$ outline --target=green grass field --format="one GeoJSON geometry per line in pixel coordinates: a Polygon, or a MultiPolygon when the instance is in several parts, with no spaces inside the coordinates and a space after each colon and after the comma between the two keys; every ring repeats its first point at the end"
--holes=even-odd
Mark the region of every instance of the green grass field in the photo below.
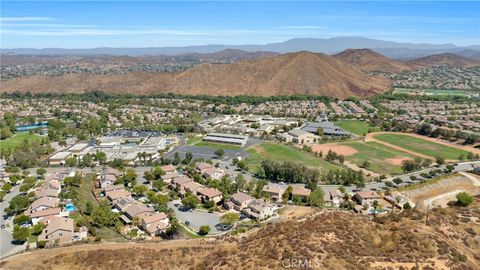
{"type": "Polygon", "coordinates": [[[10,149],[15,149],[21,146],[26,139],[29,143],[34,142],[40,142],[42,138],[41,136],[34,134],[29,134],[28,132],[24,132],[22,133],[14,134],[13,136],[5,140],[0,140],[0,148],[3,149],[9,148],[10,149]]]}
{"type": "Polygon", "coordinates": [[[346,160],[355,164],[361,166],[365,160],[369,161],[371,165],[368,169],[374,172],[382,174],[398,174],[402,173],[402,169],[401,165],[395,165],[390,163],[385,159],[391,159],[400,157],[404,157],[413,159],[415,157],[407,153],[401,152],[383,145],[379,143],[371,142],[366,143],[362,142],[349,142],[341,144],[343,145],[349,146],[359,151],[353,155],[346,157],[346,160]]]}
{"type": "Polygon", "coordinates": [[[336,125],[347,131],[360,136],[368,132],[369,128],[373,131],[379,131],[379,127],[371,127],[370,124],[362,121],[356,120],[341,120],[343,121],[339,121],[335,122],[336,125]]]}
{"type": "Polygon", "coordinates": [[[410,94],[419,93],[423,95],[427,95],[446,96],[466,96],[470,94],[474,94],[474,92],[470,91],[458,90],[438,89],[420,89],[400,88],[396,88],[394,91],[395,94],[410,94]]]}
{"type": "Polygon", "coordinates": [[[202,136],[192,136],[192,137],[187,139],[187,143],[188,145],[192,145],[201,141],[202,140],[202,136]]]}
{"type": "Polygon", "coordinates": [[[299,149],[296,149],[292,146],[285,145],[281,144],[265,143],[260,143],[262,144],[251,146],[247,150],[251,155],[245,159],[247,165],[250,171],[254,173],[260,168],[262,161],[268,159],[275,161],[287,161],[298,162],[309,167],[315,167],[323,170],[338,169],[339,167],[332,164],[318,157],[316,157],[311,154],[299,149]]]}
{"type": "MultiPolygon", "coordinates": [[[[83,176],[79,189],[78,187],[77,192],[76,199],[74,200],[74,204],[78,210],[82,212],[85,211],[86,204],[89,200],[93,205],[95,207],[99,205],[95,198],[91,191],[92,185],[95,180],[93,174],[87,174],[84,178],[83,176]]],[[[123,237],[111,227],[106,227],[102,228],[97,228],[97,235],[103,239],[108,241],[119,242],[126,242],[127,240],[123,237]]],[[[72,216],[78,218],[78,217],[72,216]]]]}
{"type": "Polygon", "coordinates": [[[456,160],[462,155],[467,156],[468,152],[464,150],[452,147],[429,141],[418,138],[404,134],[396,133],[398,134],[386,133],[384,134],[378,134],[374,136],[374,138],[411,151],[434,158],[438,156],[451,160],[456,160]]]}
{"type": "Polygon", "coordinates": [[[200,141],[193,144],[191,145],[202,147],[208,147],[217,149],[230,150],[237,150],[241,148],[241,147],[237,145],[227,144],[226,144],[211,142],[200,141]]]}

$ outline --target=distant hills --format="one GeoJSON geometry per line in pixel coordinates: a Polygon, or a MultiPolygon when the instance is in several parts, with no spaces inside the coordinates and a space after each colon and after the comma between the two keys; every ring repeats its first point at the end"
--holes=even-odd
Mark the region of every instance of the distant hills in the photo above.
{"type": "Polygon", "coordinates": [[[436,54],[412,60],[407,62],[409,64],[414,66],[418,68],[430,67],[434,65],[438,65],[442,64],[447,65],[458,67],[467,67],[480,66],[480,59],[475,59],[463,57],[455,54],[449,53],[442,54],[436,54]]]}
{"type": "Polygon", "coordinates": [[[352,96],[366,96],[385,91],[391,88],[391,83],[388,79],[367,75],[372,71],[379,71],[395,73],[433,67],[437,65],[449,65],[457,67],[465,67],[480,66],[480,60],[456,55],[451,53],[437,54],[408,61],[395,60],[368,49],[348,49],[332,56],[305,51],[281,54],[260,51],[252,52],[230,49],[214,53],[204,54],[184,54],[176,56],[143,56],[139,57],[127,56],[49,56],[8,55],[5,59],[11,62],[17,58],[23,61],[48,61],[58,64],[64,58],[74,65],[81,63],[95,64],[102,63],[98,67],[104,68],[116,64],[134,64],[155,63],[159,61],[190,61],[194,59],[197,63],[187,70],[168,72],[132,71],[121,73],[62,73],[57,76],[46,76],[40,75],[22,76],[2,81],[2,92],[24,91],[36,92],[77,93],[92,91],[101,91],[115,93],[148,94],[163,92],[191,95],[223,95],[230,96],[241,95],[264,96],[303,94],[308,95],[325,95],[340,98],[352,96]]]}
{"type": "Polygon", "coordinates": [[[141,94],[161,92],[169,92],[192,95],[243,95],[264,96],[302,94],[317,95],[326,95],[341,98],[352,96],[365,96],[388,90],[390,85],[389,80],[369,76],[351,64],[343,62],[325,54],[301,51],[296,53],[290,53],[253,60],[242,61],[230,64],[201,64],[181,73],[135,73],[108,75],[82,74],[68,74],[60,76],[33,76],[10,79],[2,83],[2,91],[59,92],[84,92],[96,90],[115,93],[132,93],[141,94]]]}
{"type": "Polygon", "coordinates": [[[401,61],[392,59],[384,56],[369,49],[348,49],[340,53],[333,55],[333,57],[341,61],[346,62],[353,65],[357,67],[363,71],[375,71],[396,72],[409,71],[413,70],[413,67],[406,63],[401,61]]]}
{"type": "Polygon", "coordinates": [[[468,54],[480,52],[480,45],[461,47],[450,44],[403,43],[364,38],[360,37],[337,37],[333,38],[295,38],[282,42],[259,45],[209,45],[178,47],[161,47],[139,48],[103,48],[81,49],[64,49],[56,48],[34,49],[27,48],[9,49],[2,49],[2,53],[19,54],[68,55],[126,55],[131,56],[154,55],[172,55],[196,53],[214,53],[228,49],[241,50],[249,52],[264,51],[279,53],[283,53],[303,51],[319,52],[327,54],[335,54],[347,49],[359,49],[366,48],[371,49],[388,57],[398,59],[409,59],[421,57],[433,54],[446,53],[464,53],[468,54]]]}

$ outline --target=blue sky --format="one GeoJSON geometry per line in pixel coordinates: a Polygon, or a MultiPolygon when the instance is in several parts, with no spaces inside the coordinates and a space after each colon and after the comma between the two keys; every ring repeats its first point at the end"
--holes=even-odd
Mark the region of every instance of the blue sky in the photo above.
{"type": "Polygon", "coordinates": [[[145,47],[182,46],[212,44],[261,44],[284,41],[296,37],[312,37],[325,38],[343,36],[357,36],[402,42],[427,43],[452,43],[458,45],[480,45],[480,1],[462,2],[418,2],[414,1],[406,2],[387,1],[369,2],[325,2],[255,2],[234,2],[230,1],[218,2],[196,1],[192,2],[138,1],[112,1],[108,2],[86,1],[82,2],[66,1],[43,2],[5,1],[1,0],[1,48],[42,48],[145,47]]]}

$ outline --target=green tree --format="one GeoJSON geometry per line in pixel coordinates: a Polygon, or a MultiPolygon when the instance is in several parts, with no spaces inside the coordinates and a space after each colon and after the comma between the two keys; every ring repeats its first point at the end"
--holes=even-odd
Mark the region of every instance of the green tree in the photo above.
{"type": "Polygon", "coordinates": [[[318,127],[316,131],[317,135],[319,136],[323,136],[324,135],[324,131],[323,128],[319,127],[318,127]]]}
{"type": "Polygon", "coordinates": [[[13,234],[13,238],[14,240],[20,242],[26,242],[29,236],[29,229],[25,227],[23,227],[23,228],[17,225],[14,225],[13,234]]]}
{"type": "Polygon", "coordinates": [[[240,218],[238,213],[230,212],[228,213],[227,213],[222,216],[221,215],[220,222],[223,224],[231,226],[232,225],[240,219],[238,218],[240,218]]]}
{"type": "Polygon", "coordinates": [[[183,206],[193,209],[195,209],[198,203],[200,202],[198,198],[191,194],[189,194],[184,198],[181,200],[183,206]]]}
{"type": "Polygon", "coordinates": [[[135,186],[134,186],[132,190],[134,194],[135,193],[137,196],[141,196],[144,195],[147,190],[148,190],[147,186],[140,184],[135,186]]]}
{"type": "Polygon", "coordinates": [[[77,159],[74,157],[69,157],[71,158],[67,158],[65,161],[65,165],[69,167],[75,167],[77,164],[77,159]]]}
{"type": "Polygon", "coordinates": [[[413,208],[412,207],[409,203],[410,202],[406,202],[403,206],[404,211],[405,210],[409,210],[413,208]]]}
{"type": "Polygon", "coordinates": [[[3,127],[5,128],[1,128],[0,133],[0,139],[3,140],[4,140],[11,137],[12,135],[12,133],[8,127],[3,127]]]}
{"type": "Polygon", "coordinates": [[[93,224],[98,227],[112,226],[115,225],[117,218],[116,213],[112,212],[109,204],[107,201],[103,200],[94,210],[92,213],[93,224]]]}
{"type": "Polygon", "coordinates": [[[9,206],[7,210],[8,211],[11,213],[17,213],[27,208],[29,204],[29,199],[27,196],[23,195],[17,195],[10,200],[9,206]]]}
{"type": "Polygon", "coordinates": [[[46,226],[46,225],[40,222],[36,224],[30,228],[30,234],[39,236],[43,230],[46,226]]]}
{"type": "Polygon", "coordinates": [[[214,153],[217,157],[221,158],[225,155],[225,151],[222,149],[217,149],[214,153]]]}
{"type": "Polygon", "coordinates": [[[209,225],[202,225],[199,230],[198,234],[203,235],[207,235],[210,231],[211,229],[209,225]]]}
{"type": "Polygon", "coordinates": [[[39,168],[36,170],[36,174],[39,176],[43,176],[46,172],[46,169],[44,168],[39,168]]]}
{"type": "Polygon", "coordinates": [[[437,156],[436,159],[436,163],[440,165],[446,164],[445,163],[445,159],[443,157],[439,156],[437,156]]]}
{"type": "Polygon", "coordinates": [[[394,178],[392,181],[397,185],[401,184],[402,182],[403,184],[403,180],[402,179],[397,177],[398,178],[394,178]]]}
{"type": "Polygon", "coordinates": [[[311,192],[308,198],[308,202],[311,206],[322,207],[323,207],[324,203],[324,193],[322,189],[321,188],[317,188],[312,192],[311,192]]]}
{"type": "Polygon", "coordinates": [[[23,214],[19,215],[18,215],[14,218],[13,223],[14,224],[22,224],[26,222],[30,222],[31,220],[32,219],[28,216],[23,214]]]}
{"type": "Polygon", "coordinates": [[[93,206],[92,202],[88,201],[87,200],[85,207],[85,209],[84,214],[89,215],[91,215],[94,209],[93,206]]]}
{"type": "Polygon", "coordinates": [[[2,190],[6,192],[7,193],[9,193],[12,188],[12,184],[11,184],[7,182],[8,183],[6,183],[2,186],[2,190]]]}

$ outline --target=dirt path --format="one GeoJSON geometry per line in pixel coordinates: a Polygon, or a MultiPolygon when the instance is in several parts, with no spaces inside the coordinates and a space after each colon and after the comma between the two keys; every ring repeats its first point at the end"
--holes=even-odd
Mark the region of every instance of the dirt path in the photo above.
{"type": "MultiPolygon", "coordinates": [[[[461,145],[454,144],[440,139],[428,137],[412,133],[400,133],[402,134],[414,137],[428,141],[433,142],[447,146],[467,151],[467,152],[471,152],[475,154],[480,154],[480,149],[477,149],[472,147],[461,145]]],[[[365,136],[364,140],[367,142],[368,141],[373,141],[381,143],[390,147],[391,147],[391,144],[375,139],[374,136],[378,134],[400,134],[397,132],[372,132],[374,133],[369,133],[365,136]]],[[[417,156],[424,157],[426,157],[425,156],[415,152],[410,151],[406,149],[396,146],[396,149],[399,150],[410,153],[417,156]]],[[[432,157],[427,157],[430,158],[432,157]]]]}
{"type": "Polygon", "coordinates": [[[346,161],[342,164],[353,170],[358,171],[360,170],[361,171],[366,175],[370,175],[370,177],[375,178],[380,176],[380,174],[360,167],[353,163],[346,161]]]}

